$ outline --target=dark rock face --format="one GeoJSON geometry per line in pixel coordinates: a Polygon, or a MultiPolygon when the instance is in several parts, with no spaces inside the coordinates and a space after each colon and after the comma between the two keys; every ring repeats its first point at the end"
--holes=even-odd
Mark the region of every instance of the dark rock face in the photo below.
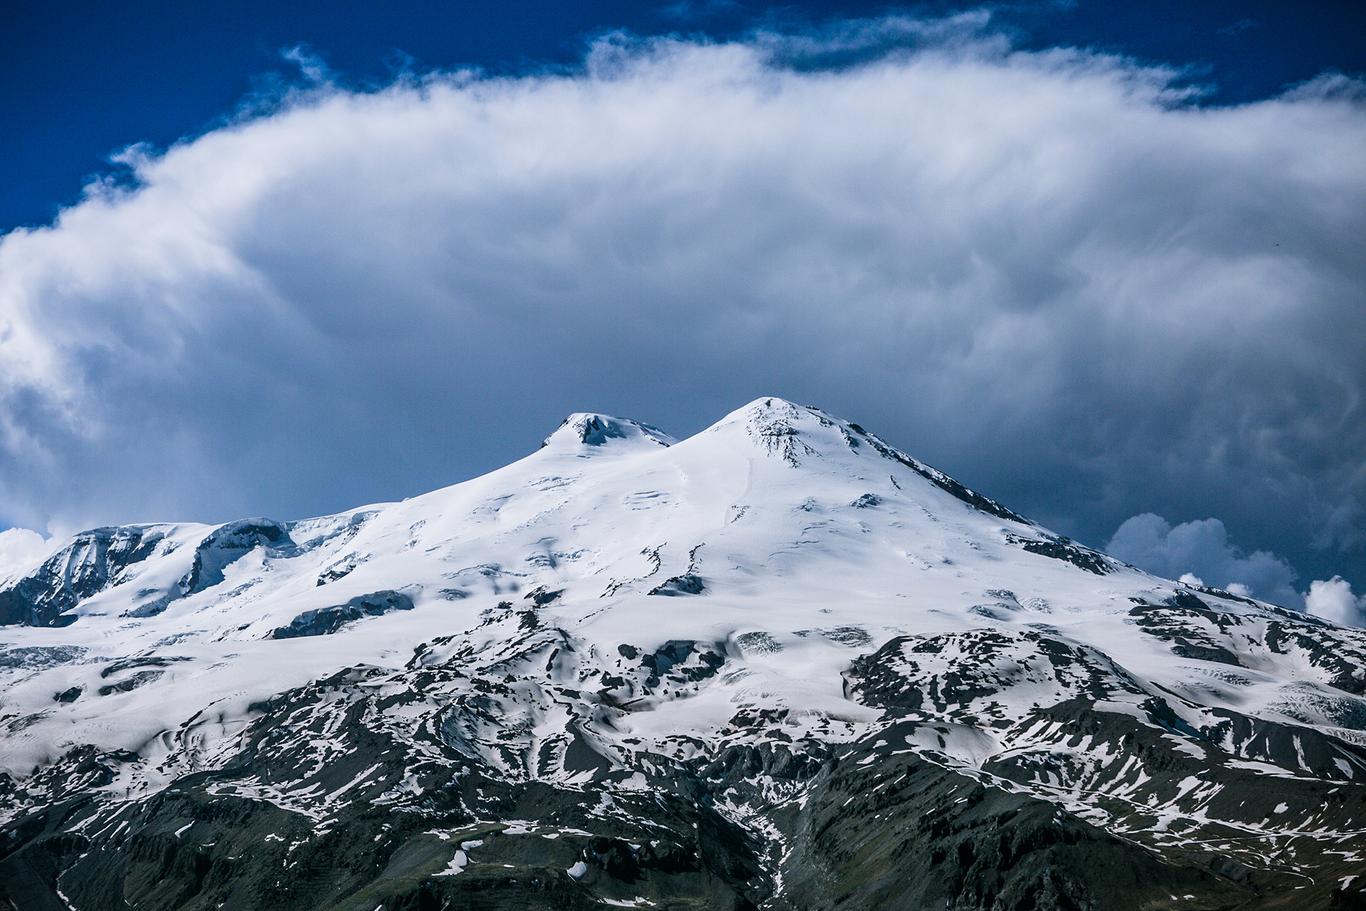
{"type": "Polygon", "coordinates": [[[66,689],[58,693],[54,694],[54,700],[60,703],[69,704],[79,698],[83,691],[81,687],[74,686],[66,689]]]}
{"type": "Polygon", "coordinates": [[[539,608],[553,603],[558,600],[563,593],[563,590],[550,590],[542,587],[529,592],[523,599],[531,601],[534,607],[539,608]]]}
{"type": "Polygon", "coordinates": [[[810,784],[807,810],[795,826],[792,853],[784,867],[788,907],[842,909],[889,908],[1014,909],[1136,909],[1146,907],[1161,893],[1185,895],[1188,908],[1220,908],[1255,896],[1254,890],[1229,882],[1197,864],[1164,858],[1058,812],[1048,803],[986,785],[914,756],[899,755],[861,741],[823,767],[810,784]]]}
{"type": "Polygon", "coordinates": [[[1348,628],[1330,628],[1312,616],[1284,610],[1273,610],[1270,619],[1252,619],[1215,609],[1193,593],[1181,592],[1158,604],[1138,598],[1129,612],[1137,627],[1148,634],[1171,643],[1173,653],[1186,657],[1241,667],[1243,663],[1237,656],[1238,649],[1251,642],[1275,654],[1300,656],[1321,681],[1343,692],[1357,696],[1366,695],[1366,632],[1348,628]]]}
{"type": "Polygon", "coordinates": [[[724,663],[724,657],[713,650],[691,640],[670,640],[651,653],[640,657],[640,665],[647,670],[647,676],[643,682],[645,687],[652,688],[659,686],[662,679],[670,679],[677,683],[694,682],[713,676],[724,663]]]}
{"type": "Polygon", "coordinates": [[[1305,622],[1297,615],[1287,612],[1285,619],[1267,623],[1265,642],[1268,648],[1282,654],[1297,652],[1305,656],[1333,687],[1358,696],[1366,695],[1366,632],[1339,628],[1328,630],[1318,623],[1305,622]]]}
{"type": "MultiPolygon", "coordinates": [[[[1129,692],[1123,674],[1059,639],[981,631],[976,635],[899,637],[852,666],[856,698],[876,697],[895,718],[887,727],[843,745],[804,737],[736,743],[691,757],[616,753],[578,726],[560,743],[518,738],[516,705],[556,706],[583,694],[554,680],[578,680],[568,639],[546,630],[526,634],[517,655],[485,665],[465,659],[433,662],[431,649],[419,649],[405,672],[356,667],[269,700],[224,766],[184,776],[171,788],[122,804],[101,795],[132,755],[74,751],[43,781],[25,782],[24,789],[51,787],[55,797],[0,830],[0,897],[23,911],[50,907],[58,891],[82,911],[134,908],[410,909],[443,908],[516,909],[630,907],[786,911],[906,908],[1134,910],[1164,907],[1253,911],[1326,907],[1358,898],[1340,883],[1352,873],[1360,843],[1300,838],[1292,865],[1314,864],[1312,881],[1284,862],[1266,864],[1239,828],[1209,847],[1168,837],[1156,821],[1192,778],[1223,784],[1223,795],[1191,794],[1190,807],[1217,819],[1256,819],[1276,811],[1277,802],[1313,809],[1325,830],[1346,830],[1366,809],[1360,789],[1304,778],[1285,779],[1273,794],[1243,773],[1199,758],[1228,740],[1226,731],[1184,730],[1154,702],[1145,711],[1166,729],[1096,707],[1129,692]],[[1076,696],[1044,708],[1014,730],[1050,731],[1032,746],[994,759],[981,769],[954,767],[942,754],[905,748],[951,734],[951,722],[913,720],[916,710],[955,712],[1045,678],[1065,681],[1076,696]],[[1042,774],[1067,789],[1120,789],[1104,829],[1023,788],[1042,774]],[[1070,765],[1060,747],[1081,737],[1128,746],[1108,767],[1070,765]],[[918,676],[913,663],[943,661],[943,677],[918,676]],[[556,772],[586,776],[576,784],[554,779],[556,772]],[[1173,749],[1172,735],[1202,746],[1173,749]]],[[[719,667],[723,658],[701,643],[674,640],[651,652],[623,644],[621,661],[650,671],[657,686],[688,668],[719,667]]],[[[1265,727],[1236,735],[1247,744],[1274,740],[1278,733],[1265,727]]],[[[1284,749],[1312,754],[1320,748],[1291,737],[1284,749]]],[[[13,782],[0,778],[0,797],[22,799],[13,782]]]]}
{"type": "Polygon", "coordinates": [[[602,445],[611,439],[625,437],[626,433],[619,425],[596,416],[584,422],[579,437],[580,441],[587,445],[594,446],[602,445]]]}
{"type": "Polygon", "coordinates": [[[73,622],[76,618],[62,615],[85,599],[114,584],[126,569],[150,556],[164,536],[160,531],[138,526],[97,528],[77,535],[70,544],[44,562],[34,573],[17,581],[0,592],[0,625],[61,626],[73,622]]]}
{"type": "Polygon", "coordinates": [[[287,626],[274,629],[270,638],[282,639],[333,634],[348,623],[367,617],[379,616],[397,610],[412,610],[414,606],[410,596],[390,590],[385,590],[353,598],[341,605],[305,611],[296,616],[287,626]]]}
{"type": "MultiPolygon", "coordinates": [[[[33,574],[18,580],[0,592],[0,625],[63,626],[77,620],[66,612],[93,595],[125,580],[129,570],[154,554],[165,540],[165,532],[154,527],[126,526],[94,529],[77,535],[70,544],[44,562],[33,574]]],[[[177,598],[203,591],[222,582],[225,567],[260,545],[283,551],[294,547],[286,525],[266,518],[236,521],[213,531],[197,546],[191,569],[176,588],[165,593],[151,590],[138,594],[147,600],[124,613],[130,617],[150,617],[163,611],[177,598]]]]}
{"type": "Polygon", "coordinates": [[[116,682],[103,685],[97,691],[99,696],[107,696],[115,693],[128,692],[148,683],[152,682],[159,678],[163,672],[159,670],[148,670],[134,673],[116,682]]]}
{"type": "Polygon", "coordinates": [[[701,577],[692,573],[687,573],[678,576],[672,577],[650,590],[647,594],[670,597],[688,595],[697,595],[703,593],[706,587],[701,577]]]}
{"type": "Polygon", "coordinates": [[[639,422],[627,421],[602,415],[572,415],[561,422],[555,434],[542,443],[542,447],[558,434],[570,433],[577,442],[593,447],[601,446],[615,439],[625,439],[637,433],[661,446],[668,446],[669,437],[656,427],[639,422]]]}
{"type": "Polygon", "coordinates": [[[1028,538],[1007,534],[1006,540],[1027,552],[1067,562],[1087,571],[1099,575],[1104,575],[1114,571],[1114,566],[1110,558],[1101,553],[1077,544],[1065,537],[1042,534],[1036,538],[1028,538]]]}
{"type": "Polygon", "coordinates": [[[257,518],[231,522],[213,531],[197,546],[192,567],[180,584],[182,596],[196,593],[223,582],[225,567],[259,546],[263,546],[281,550],[295,546],[286,525],[270,519],[257,518]]]}
{"type": "Polygon", "coordinates": [[[865,430],[857,424],[849,424],[850,428],[856,436],[849,438],[851,448],[856,446],[861,438],[882,455],[914,471],[947,493],[977,509],[1000,518],[1029,525],[1034,523],[998,502],[969,488],[942,472],[922,463],[891,446],[875,435],[865,430]]]}

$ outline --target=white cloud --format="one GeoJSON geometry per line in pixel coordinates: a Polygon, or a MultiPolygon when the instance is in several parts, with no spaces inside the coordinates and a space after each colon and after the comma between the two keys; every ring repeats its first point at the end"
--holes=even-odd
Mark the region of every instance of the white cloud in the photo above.
{"type": "Polygon", "coordinates": [[[1223,522],[1213,518],[1172,525],[1161,517],[1151,513],[1134,516],[1124,522],[1106,545],[1107,552],[1146,571],[1193,586],[1212,584],[1240,597],[1253,597],[1296,609],[1345,625],[1366,626],[1366,596],[1355,596],[1349,583],[1340,577],[1312,581],[1307,592],[1301,594],[1294,585],[1297,574],[1285,559],[1267,551],[1246,552],[1230,541],[1223,522]]]}
{"type": "Polygon", "coordinates": [[[1307,612],[1339,624],[1362,627],[1366,625],[1366,596],[1359,597],[1354,594],[1349,583],[1340,577],[1335,576],[1329,580],[1316,580],[1311,583],[1309,590],[1305,597],[1305,606],[1307,612]]]}
{"type": "Polygon", "coordinates": [[[125,157],[136,186],[99,182],[50,229],[15,231],[0,240],[0,521],[58,530],[105,522],[319,512],[446,484],[530,450],[564,413],[587,408],[623,412],[685,433],[766,390],[817,403],[860,421],[1019,508],[1094,538],[1145,507],[1172,512],[1193,500],[1283,553],[1366,501],[1362,412],[1366,211],[1366,118],[1359,95],[1335,85],[1229,109],[1190,107],[1167,72],[1080,51],[1018,52],[970,16],[958,28],[889,22],[892,43],[914,44],[855,67],[785,67],[782,56],[870,48],[868,22],[818,35],[725,44],[610,39],[594,48],[583,71],[498,80],[465,73],[408,78],[377,92],[353,92],[322,82],[159,155],[145,148],[125,157]]]}
{"type": "Polygon", "coordinates": [[[20,528],[0,529],[0,581],[35,567],[53,550],[53,542],[32,530],[20,528]]]}
{"type": "Polygon", "coordinates": [[[1301,607],[1303,599],[1294,586],[1297,572],[1282,558],[1265,550],[1246,553],[1230,541],[1224,524],[1214,517],[1173,526],[1160,516],[1149,513],[1131,517],[1119,527],[1106,546],[1107,552],[1146,571],[1196,586],[1210,584],[1238,595],[1255,597],[1294,608],[1301,607]]]}

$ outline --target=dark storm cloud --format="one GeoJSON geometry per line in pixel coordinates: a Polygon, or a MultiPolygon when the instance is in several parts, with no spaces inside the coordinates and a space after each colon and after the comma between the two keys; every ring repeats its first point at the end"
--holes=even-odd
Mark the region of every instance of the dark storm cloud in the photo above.
{"type": "Polygon", "coordinates": [[[1359,82],[1335,76],[1253,105],[1207,108],[1175,86],[1172,72],[1082,51],[1019,52],[970,17],[920,28],[913,47],[841,68],[791,66],[791,56],[869,47],[867,22],[825,35],[724,44],[609,39],[594,46],[581,72],[503,80],[444,73],[361,94],[324,83],[161,154],[130,152],[133,187],[99,183],[49,229],[16,231],[0,240],[0,520],[58,532],[97,522],[319,512],[450,483],[526,452],[563,413],[584,408],[622,412],[686,434],[759,394],[780,393],[849,416],[1059,529],[1099,543],[1127,517],[1150,510],[1178,521],[1217,514],[1247,547],[1274,550],[1309,574],[1366,580],[1363,546],[1366,340],[1366,117],[1359,82]]]}

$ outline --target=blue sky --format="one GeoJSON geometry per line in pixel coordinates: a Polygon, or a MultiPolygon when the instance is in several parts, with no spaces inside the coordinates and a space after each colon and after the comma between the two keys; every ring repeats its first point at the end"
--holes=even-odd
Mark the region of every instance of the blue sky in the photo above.
{"type": "MultiPolygon", "coordinates": [[[[289,78],[279,52],[294,45],[308,46],[344,78],[360,84],[388,81],[397,69],[475,66],[503,74],[578,62],[590,37],[618,28],[649,35],[676,31],[729,39],[762,24],[792,26],[905,11],[937,13],[984,6],[958,3],[896,4],[849,2],[753,3],[731,2],[626,3],[468,2],[243,2],[225,5],[142,2],[129,5],[85,2],[19,4],[7,10],[0,41],[0,162],[11,177],[0,199],[0,228],[47,223],[61,206],[75,202],[87,177],[107,170],[109,155],[137,140],[162,146],[210,128],[254,91],[269,90],[272,76],[289,78]]],[[[1366,7],[1359,3],[1207,2],[1101,0],[1097,1],[990,4],[1000,26],[1012,29],[1021,47],[1083,46],[1191,68],[1190,79],[1211,85],[1210,103],[1235,103],[1263,97],[1328,70],[1359,72],[1366,68],[1366,7]]]]}
{"type": "Polygon", "coordinates": [[[812,402],[864,425],[1050,526],[1172,576],[1187,572],[1288,603],[1335,574],[1366,588],[1365,360],[1366,93],[1356,4],[1153,4],[850,5],[477,5],[245,4],[188,14],[169,5],[31,7],[10,18],[0,50],[0,155],[9,176],[0,204],[0,432],[0,523],[54,535],[109,522],[310,515],[419,493],[491,469],[528,451],[570,410],[618,412],[687,435],[761,394],[812,402]]]}

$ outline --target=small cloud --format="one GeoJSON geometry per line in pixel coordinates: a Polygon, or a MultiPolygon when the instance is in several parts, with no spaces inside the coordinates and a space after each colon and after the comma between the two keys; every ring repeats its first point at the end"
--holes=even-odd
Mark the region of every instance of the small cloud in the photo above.
{"type": "Polygon", "coordinates": [[[301,74],[306,81],[315,85],[323,85],[332,82],[332,72],[321,57],[303,45],[296,45],[281,51],[281,58],[297,66],[301,74]]]}
{"type": "Polygon", "coordinates": [[[0,532],[0,580],[4,580],[37,566],[49,553],[53,546],[53,541],[35,531],[24,528],[10,528],[0,532]]]}
{"type": "Polygon", "coordinates": [[[1250,18],[1243,18],[1229,25],[1218,29],[1218,34],[1227,37],[1235,37],[1247,31],[1258,28],[1260,24],[1257,20],[1250,18]]]}
{"type": "Polygon", "coordinates": [[[1342,625],[1366,627],[1366,595],[1358,596],[1354,594],[1350,584],[1338,575],[1329,580],[1315,580],[1311,582],[1309,590],[1305,595],[1305,609],[1310,614],[1342,625]]]}
{"type": "Polygon", "coordinates": [[[735,0],[679,0],[660,9],[660,15],[665,19],[680,22],[694,22],[741,11],[741,5],[735,0]]]}

